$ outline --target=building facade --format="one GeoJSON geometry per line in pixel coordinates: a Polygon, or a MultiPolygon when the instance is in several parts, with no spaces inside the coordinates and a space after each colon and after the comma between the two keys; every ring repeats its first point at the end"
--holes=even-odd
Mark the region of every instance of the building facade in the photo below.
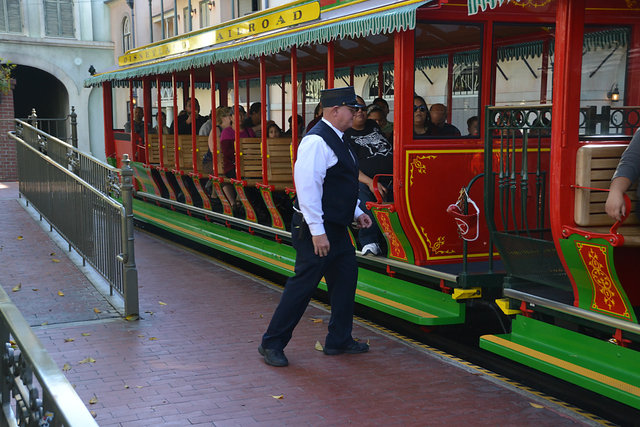
{"type": "MultiPolygon", "coordinates": [[[[89,70],[104,70],[113,68],[114,44],[111,40],[109,21],[109,9],[103,1],[95,0],[84,1],[76,0],[43,0],[32,2],[21,0],[0,0],[0,57],[17,65],[12,77],[16,80],[13,100],[15,117],[26,118],[34,107],[40,118],[62,119],[68,116],[73,105],[78,116],[78,147],[84,151],[101,154],[103,128],[101,108],[101,92],[90,88],[84,88],[83,82],[90,74],[89,70]]],[[[59,129],[58,136],[68,137],[68,129],[59,129]]]]}

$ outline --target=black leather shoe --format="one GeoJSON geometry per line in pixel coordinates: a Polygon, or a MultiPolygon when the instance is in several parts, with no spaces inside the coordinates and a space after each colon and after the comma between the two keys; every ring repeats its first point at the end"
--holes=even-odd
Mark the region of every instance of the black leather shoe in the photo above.
{"type": "Polygon", "coordinates": [[[369,351],[369,346],[367,343],[356,341],[355,340],[343,348],[330,348],[324,347],[323,351],[325,355],[337,355],[345,353],[348,354],[357,354],[364,353],[369,351]]]}
{"type": "Polygon", "coordinates": [[[288,365],[288,361],[282,350],[270,349],[264,349],[261,344],[258,348],[259,353],[264,357],[264,360],[267,365],[278,367],[283,367],[288,365]]]}

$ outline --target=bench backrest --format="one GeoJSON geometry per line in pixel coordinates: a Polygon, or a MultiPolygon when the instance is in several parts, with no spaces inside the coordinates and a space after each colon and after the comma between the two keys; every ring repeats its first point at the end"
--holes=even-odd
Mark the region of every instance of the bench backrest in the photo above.
{"type": "MultiPolygon", "coordinates": [[[[267,138],[267,175],[269,184],[273,185],[278,190],[293,186],[290,145],[291,147],[291,138],[267,138]]],[[[263,182],[262,171],[262,163],[261,138],[240,138],[240,157],[242,178],[250,183],[263,182]]]]}
{"type": "MultiPolygon", "coordinates": [[[[619,160],[627,145],[613,144],[606,145],[600,144],[589,144],[579,148],[576,159],[576,186],[608,189],[613,175],[617,167],[619,160]]],[[[576,189],[575,208],[574,220],[578,226],[594,226],[611,225],[614,221],[605,213],[605,204],[608,193],[583,189],[576,189]]],[[[638,202],[636,192],[636,183],[627,192],[632,202],[632,210],[634,211],[638,202]]],[[[627,225],[638,224],[639,220],[632,214],[623,224],[627,225]]]]}
{"type": "MultiPolygon", "coordinates": [[[[192,140],[191,135],[178,135],[180,169],[186,172],[190,172],[193,170],[192,151],[192,140]]],[[[164,166],[170,169],[175,167],[174,134],[163,134],[163,154],[164,166]]],[[[155,134],[149,136],[148,148],[149,152],[149,163],[156,164],[160,163],[159,146],[159,136],[155,134]]],[[[200,169],[203,156],[208,152],[208,136],[196,136],[196,148],[198,163],[198,168],[200,169]]]]}

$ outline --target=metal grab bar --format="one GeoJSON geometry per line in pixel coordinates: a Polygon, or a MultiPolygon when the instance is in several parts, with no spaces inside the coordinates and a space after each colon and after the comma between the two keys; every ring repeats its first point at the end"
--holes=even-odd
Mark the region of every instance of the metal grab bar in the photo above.
{"type": "Polygon", "coordinates": [[[49,355],[24,318],[2,287],[0,287],[0,333],[1,351],[0,363],[3,374],[0,387],[4,420],[0,420],[1,425],[14,425],[37,426],[43,418],[51,419],[51,425],[62,425],[70,427],[88,427],[99,426],[60,369],[49,355]],[[42,391],[41,399],[38,390],[32,383],[34,375],[42,391]],[[15,340],[17,351],[10,344],[10,336],[15,340]],[[16,406],[15,414],[11,407],[12,399],[16,406]]]}

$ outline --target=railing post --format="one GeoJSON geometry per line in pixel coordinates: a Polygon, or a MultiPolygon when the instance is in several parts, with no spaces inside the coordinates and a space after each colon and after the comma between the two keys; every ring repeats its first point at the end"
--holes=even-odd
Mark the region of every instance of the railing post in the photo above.
{"type": "Polygon", "coordinates": [[[133,203],[133,171],[130,165],[130,161],[129,157],[126,153],[123,158],[123,165],[121,169],[121,182],[122,202],[125,214],[126,240],[122,245],[126,245],[126,256],[124,260],[124,285],[125,307],[125,316],[134,315],[139,314],[138,285],[138,280],[137,271],[135,263],[134,242],[133,203]]]}
{"type": "Polygon", "coordinates": [[[36,109],[34,108],[32,108],[31,116],[30,114],[28,117],[29,122],[33,127],[38,128],[39,128],[37,119],[38,117],[36,113],[36,109]]]}
{"type": "Polygon", "coordinates": [[[74,148],[78,148],[77,127],[77,115],[75,111],[75,107],[73,105],[70,116],[71,137],[71,141],[74,148]]]}

